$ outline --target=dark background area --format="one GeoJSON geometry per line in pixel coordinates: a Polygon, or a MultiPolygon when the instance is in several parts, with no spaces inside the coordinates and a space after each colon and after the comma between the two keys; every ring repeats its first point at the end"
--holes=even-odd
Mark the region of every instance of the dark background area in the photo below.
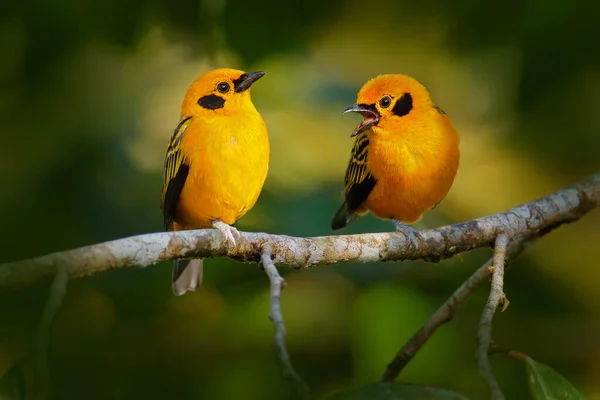
{"type": "MultiPolygon", "coordinates": [[[[240,229],[302,236],[330,235],[330,221],[341,200],[342,180],[352,141],[349,136],[359,117],[341,115],[366,80],[381,73],[407,73],[426,85],[437,103],[449,114],[461,135],[461,168],[448,198],[417,227],[433,227],[495,213],[554,191],[585,177],[600,167],[600,27],[600,8],[588,1],[418,2],[384,0],[373,4],[352,0],[290,2],[225,0],[216,1],[30,1],[0,3],[0,263],[162,229],[159,200],[164,149],[178,118],[181,101],[189,84],[201,73],[220,66],[268,71],[251,94],[269,129],[272,147],[269,177],[256,207],[237,225],[240,229]]],[[[202,289],[182,297],[172,296],[170,263],[134,270],[120,270],[71,282],[51,332],[48,355],[52,394],[56,399],[204,398],[287,399],[289,387],[282,381],[271,344],[272,330],[268,314],[268,280],[256,265],[208,259],[202,289]]],[[[401,345],[491,252],[482,250],[436,264],[413,262],[323,267],[303,272],[282,271],[289,282],[282,299],[293,363],[317,396],[375,381],[401,345]]],[[[600,398],[600,270],[596,251],[600,240],[600,214],[596,211],[583,220],[550,234],[512,263],[504,287],[512,305],[494,321],[494,340],[500,345],[520,350],[564,375],[589,398],[600,398]]],[[[477,324],[487,293],[481,289],[463,308],[452,323],[440,329],[400,377],[402,381],[449,388],[479,400],[488,394],[474,363],[477,324]]],[[[0,373],[18,370],[29,390],[35,386],[33,349],[36,329],[48,291],[47,284],[0,295],[0,373]]],[[[527,398],[523,364],[495,355],[492,360],[498,378],[509,399],[527,398]]],[[[367,216],[342,233],[390,231],[394,225],[367,216]]]]}

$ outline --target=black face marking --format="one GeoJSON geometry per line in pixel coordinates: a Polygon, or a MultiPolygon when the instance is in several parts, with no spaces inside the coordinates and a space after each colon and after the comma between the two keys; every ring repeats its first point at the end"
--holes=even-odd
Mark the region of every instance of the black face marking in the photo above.
{"type": "Polygon", "coordinates": [[[198,100],[198,104],[202,107],[207,109],[214,110],[221,108],[223,108],[225,103],[225,99],[219,96],[213,94],[211,95],[203,96],[198,100]]]}
{"type": "Polygon", "coordinates": [[[230,85],[226,82],[222,82],[217,85],[217,90],[221,93],[225,94],[226,93],[230,90],[230,85]]]}
{"type": "Polygon", "coordinates": [[[391,104],[392,99],[388,96],[385,96],[381,98],[379,102],[380,107],[384,108],[388,108],[391,104]]]}
{"type": "Polygon", "coordinates": [[[404,93],[396,102],[392,110],[395,115],[401,117],[409,114],[413,107],[413,100],[412,96],[408,93],[404,93]]]}

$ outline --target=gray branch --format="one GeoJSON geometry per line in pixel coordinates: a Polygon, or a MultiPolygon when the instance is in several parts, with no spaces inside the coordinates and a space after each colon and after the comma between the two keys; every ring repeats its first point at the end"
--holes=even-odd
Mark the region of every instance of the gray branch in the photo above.
{"type": "Polygon", "coordinates": [[[504,212],[466,222],[420,232],[416,234],[418,246],[407,246],[407,238],[400,232],[302,238],[262,233],[241,232],[241,237],[235,249],[229,249],[219,232],[214,229],[155,233],[136,236],[51,254],[35,258],[0,265],[0,290],[25,286],[54,276],[56,264],[66,268],[71,279],[126,267],[143,267],[163,261],[177,259],[227,257],[241,261],[260,262],[263,249],[270,250],[274,263],[296,269],[309,268],[313,266],[354,262],[363,263],[422,259],[433,263],[473,249],[492,246],[499,233],[505,233],[510,239],[521,236],[552,229],[562,224],[577,220],[600,204],[600,173],[597,173],[573,186],[504,212]]]}
{"type": "MultiPolygon", "coordinates": [[[[280,304],[280,294],[283,280],[275,267],[276,263],[298,270],[320,265],[354,262],[364,263],[419,259],[434,262],[477,248],[495,246],[494,263],[488,262],[474,273],[404,346],[388,366],[381,380],[392,381],[439,326],[451,320],[456,311],[489,276],[489,265],[493,264],[493,276],[489,300],[480,322],[478,358],[482,375],[490,387],[493,399],[503,399],[503,395],[493,377],[487,354],[491,340],[491,324],[495,310],[501,300],[505,300],[503,287],[504,257],[514,257],[531,241],[542,236],[561,225],[579,219],[600,204],[600,171],[573,186],[504,212],[462,223],[415,233],[417,246],[408,246],[409,239],[401,232],[303,238],[257,233],[242,232],[235,248],[230,248],[217,230],[201,230],[155,233],[131,237],[15,262],[0,264],[0,290],[22,287],[55,276],[57,266],[61,272],[57,278],[55,299],[60,299],[60,282],[109,270],[128,267],[143,267],[163,261],[179,259],[227,257],[240,261],[261,262],[271,282],[271,307],[269,316],[275,327],[275,345],[284,376],[293,381],[300,398],[308,399],[310,395],[307,387],[292,367],[285,343],[285,330],[280,304]],[[512,243],[507,252],[508,241],[512,243]]],[[[49,322],[53,313],[49,306],[49,322]]]]}
{"type": "Polygon", "coordinates": [[[488,357],[488,352],[492,339],[492,321],[497,307],[502,304],[504,309],[506,298],[503,290],[504,268],[508,243],[508,237],[504,234],[500,234],[496,239],[493,258],[493,263],[491,267],[492,273],[492,279],[490,293],[480,320],[478,335],[478,347],[476,355],[479,365],[480,372],[484,380],[490,389],[492,400],[504,400],[504,396],[492,372],[492,367],[488,357]]]}
{"type": "Polygon", "coordinates": [[[280,275],[276,267],[271,258],[270,252],[267,248],[262,255],[262,264],[265,272],[269,278],[270,282],[270,295],[271,303],[270,307],[269,318],[272,322],[275,330],[274,339],[274,345],[284,379],[291,381],[299,399],[308,400],[311,398],[309,388],[292,366],[291,360],[288,352],[285,340],[286,331],[282,314],[280,300],[281,290],[285,285],[285,281],[280,275]]]}
{"type": "MultiPolygon", "coordinates": [[[[475,291],[479,287],[489,280],[489,269],[493,264],[493,259],[489,259],[466,280],[452,295],[403,346],[393,359],[388,365],[381,377],[380,381],[385,381],[389,382],[394,381],[421,348],[429,339],[437,329],[446,323],[451,322],[457,311],[475,291]]],[[[506,257],[512,259],[516,257],[530,245],[533,241],[549,231],[545,231],[538,234],[531,238],[517,240],[510,245],[506,257]]]]}

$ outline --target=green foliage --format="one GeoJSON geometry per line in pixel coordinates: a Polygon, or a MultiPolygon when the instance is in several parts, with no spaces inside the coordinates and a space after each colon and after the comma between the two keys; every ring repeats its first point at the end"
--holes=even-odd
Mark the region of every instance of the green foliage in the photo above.
{"type": "Polygon", "coordinates": [[[262,0],[249,2],[244,0],[227,0],[223,15],[228,44],[249,63],[255,62],[275,52],[281,52],[302,51],[303,47],[310,38],[315,27],[327,22],[339,9],[343,2],[338,0],[324,2],[319,0],[306,0],[294,2],[280,2],[268,0],[262,0]],[[252,25],[253,29],[239,29],[239,27],[248,27],[249,20],[252,25]]]}
{"type": "Polygon", "coordinates": [[[18,365],[13,365],[0,379],[0,399],[5,400],[24,400],[26,395],[26,386],[24,377],[18,365]]]}
{"type": "MultiPolygon", "coordinates": [[[[358,383],[367,383],[372,381],[372,377],[381,374],[385,365],[389,363],[405,340],[409,338],[436,309],[420,293],[412,288],[400,285],[376,284],[365,290],[354,302],[352,313],[354,323],[352,327],[355,370],[355,378],[358,383]],[[381,322],[377,324],[370,323],[374,320],[381,322]]],[[[431,364],[448,367],[456,364],[456,353],[462,351],[456,344],[460,336],[453,327],[448,327],[445,334],[432,338],[413,361],[403,377],[409,381],[419,383],[432,382],[421,377],[427,376],[438,382],[451,383],[444,380],[447,375],[443,373],[444,368],[431,370],[431,364]]]]}
{"type": "Polygon", "coordinates": [[[412,399],[427,400],[467,400],[467,397],[449,390],[394,382],[395,383],[379,383],[343,391],[337,393],[322,400],[408,400],[412,399]]]}
{"type": "MultiPolygon", "coordinates": [[[[450,390],[396,382],[392,383],[378,383],[340,391],[323,399],[324,400],[392,400],[411,399],[434,400],[463,400],[468,398],[450,390]]],[[[570,382],[547,365],[535,361],[529,357],[524,357],[529,388],[534,400],[581,400],[586,399],[570,382]]]]}
{"type": "Polygon", "coordinates": [[[525,361],[529,386],[532,395],[535,400],[580,400],[585,397],[566,379],[551,368],[543,363],[537,362],[527,356],[525,361]]]}

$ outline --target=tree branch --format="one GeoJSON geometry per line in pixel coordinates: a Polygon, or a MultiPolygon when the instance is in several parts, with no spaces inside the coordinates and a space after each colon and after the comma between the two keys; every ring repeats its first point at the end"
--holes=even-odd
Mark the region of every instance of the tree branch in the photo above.
{"type": "MultiPolygon", "coordinates": [[[[475,291],[479,286],[488,281],[489,275],[489,269],[493,263],[493,259],[490,259],[474,272],[404,345],[389,364],[379,380],[390,382],[395,380],[399,374],[408,364],[422,347],[439,327],[453,319],[457,311],[475,291]]],[[[520,239],[513,242],[509,247],[507,253],[507,258],[513,259],[530,246],[533,241],[540,236],[526,240],[520,239]]]]}
{"type": "Polygon", "coordinates": [[[213,229],[203,230],[154,233],[126,238],[25,260],[0,265],[0,290],[25,286],[54,276],[54,265],[63,265],[72,279],[118,268],[148,266],[162,261],[189,258],[203,258],[226,257],[242,261],[260,262],[263,249],[269,249],[275,263],[297,269],[307,268],[318,265],[354,262],[371,262],[421,259],[434,262],[477,248],[491,246],[499,233],[505,233],[510,239],[551,229],[578,219],[600,204],[600,171],[571,187],[559,191],[540,199],[504,212],[462,223],[416,233],[419,246],[406,246],[407,238],[400,232],[306,238],[243,232],[235,249],[229,249],[219,232],[213,229]]]}
{"type": "MultiPolygon", "coordinates": [[[[293,382],[299,397],[304,400],[311,398],[308,388],[293,368],[285,343],[285,329],[280,303],[280,293],[284,282],[274,263],[298,269],[327,264],[421,259],[434,262],[477,248],[494,245],[492,284],[488,301],[480,322],[478,356],[481,373],[492,392],[492,399],[505,399],[494,378],[487,354],[491,341],[491,325],[496,307],[505,297],[503,291],[504,260],[522,251],[527,244],[563,224],[575,221],[600,204],[600,171],[573,186],[504,212],[462,223],[430,230],[416,232],[416,245],[408,246],[409,239],[402,232],[306,238],[243,232],[236,248],[230,248],[217,230],[206,230],[167,232],[136,236],[25,260],[0,264],[0,290],[21,287],[54,276],[57,267],[61,273],[56,276],[54,299],[62,299],[61,292],[69,277],[74,278],[119,268],[151,265],[162,261],[191,258],[229,257],[235,260],[261,262],[271,282],[271,305],[269,315],[275,329],[274,343],[284,376],[293,382]]],[[[489,275],[489,261],[474,273],[404,346],[388,366],[380,380],[392,382],[439,326],[451,320],[457,309],[489,275]]],[[[42,328],[48,326],[55,312],[50,300],[42,328]]],[[[41,335],[40,344],[45,344],[41,335]]]]}
{"type": "Polygon", "coordinates": [[[503,291],[504,265],[506,257],[508,238],[505,234],[500,234],[496,239],[494,250],[492,270],[492,279],[489,297],[480,320],[478,335],[478,341],[479,343],[476,356],[479,364],[480,372],[484,380],[490,389],[492,400],[504,400],[504,396],[492,372],[492,367],[488,357],[488,351],[491,343],[492,323],[496,308],[501,304],[505,305],[505,295],[503,291]]]}
{"type": "Polygon", "coordinates": [[[311,398],[309,388],[292,366],[291,360],[288,352],[285,340],[286,331],[280,304],[280,296],[282,288],[285,287],[285,281],[280,275],[271,258],[270,252],[267,248],[262,255],[262,265],[270,281],[270,293],[271,303],[269,317],[273,324],[275,329],[274,344],[282,372],[284,378],[291,381],[299,399],[308,400],[311,398]]]}

